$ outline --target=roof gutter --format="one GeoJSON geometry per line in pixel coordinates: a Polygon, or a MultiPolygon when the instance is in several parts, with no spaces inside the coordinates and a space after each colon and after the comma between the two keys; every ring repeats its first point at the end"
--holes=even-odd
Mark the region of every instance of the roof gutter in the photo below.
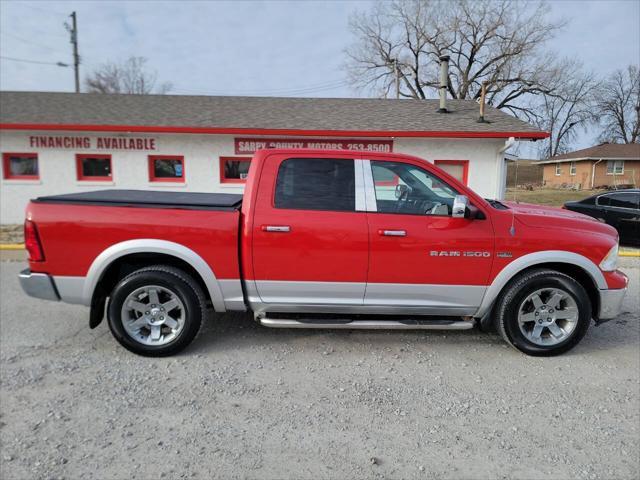
{"type": "Polygon", "coordinates": [[[0,123],[0,130],[72,131],[103,132],[146,133],[201,134],[256,135],[318,136],[331,137],[380,137],[419,138],[492,138],[541,139],[547,138],[550,134],[541,131],[537,132],[457,131],[401,131],[331,130],[281,129],[242,128],[226,127],[202,127],[168,126],[114,125],[62,124],[18,123],[0,123]]]}

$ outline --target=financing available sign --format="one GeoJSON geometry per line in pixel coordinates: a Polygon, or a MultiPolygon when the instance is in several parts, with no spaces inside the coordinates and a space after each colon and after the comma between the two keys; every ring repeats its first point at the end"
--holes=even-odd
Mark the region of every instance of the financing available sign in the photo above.
{"type": "Polygon", "coordinates": [[[363,151],[388,153],[393,151],[393,140],[373,140],[330,138],[331,139],[272,138],[235,138],[235,154],[254,154],[258,149],[279,148],[302,148],[328,150],[363,151]]]}
{"type": "Polygon", "coordinates": [[[117,150],[156,151],[156,139],[151,137],[100,136],[95,137],[66,135],[34,135],[29,137],[29,146],[33,148],[72,149],[78,149],[117,150]]]}

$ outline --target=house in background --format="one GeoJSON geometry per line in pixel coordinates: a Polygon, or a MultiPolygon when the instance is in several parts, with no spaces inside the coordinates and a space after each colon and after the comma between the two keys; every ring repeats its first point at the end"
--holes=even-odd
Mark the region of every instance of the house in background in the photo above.
{"type": "Polygon", "coordinates": [[[547,187],[569,186],[579,189],[591,189],[601,187],[630,186],[638,187],[640,183],[640,144],[616,144],[604,143],[592,147],[556,156],[548,160],[539,162],[543,167],[543,184],[547,187]]]}

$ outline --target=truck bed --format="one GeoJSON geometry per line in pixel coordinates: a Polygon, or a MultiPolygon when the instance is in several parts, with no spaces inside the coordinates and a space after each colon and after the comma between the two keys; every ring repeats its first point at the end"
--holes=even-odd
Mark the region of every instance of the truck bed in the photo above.
{"type": "Polygon", "coordinates": [[[46,260],[30,264],[31,270],[63,276],[84,277],[95,258],[107,249],[123,242],[140,239],[166,241],[186,247],[194,252],[215,269],[217,279],[239,279],[238,241],[241,195],[228,194],[115,190],[109,190],[42,197],[31,201],[27,208],[27,217],[36,222],[46,260]]]}
{"type": "Polygon", "coordinates": [[[127,190],[112,189],[86,192],[39,197],[32,202],[37,203],[49,203],[83,205],[130,207],[149,208],[165,208],[211,210],[238,210],[241,205],[243,196],[241,194],[217,193],[172,192],[160,191],[127,190]]]}

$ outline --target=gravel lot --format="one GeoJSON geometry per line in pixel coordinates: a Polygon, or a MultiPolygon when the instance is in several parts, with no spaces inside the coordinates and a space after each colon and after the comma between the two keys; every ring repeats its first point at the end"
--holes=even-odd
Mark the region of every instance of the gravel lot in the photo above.
{"type": "Polygon", "coordinates": [[[506,346],[499,337],[471,331],[445,333],[423,332],[332,332],[308,330],[271,330],[255,325],[247,315],[225,315],[210,322],[194,345],[181,355],[164,359],[147,359],[128,353],[113,340],[105,323],[90,331],[86,308],[29,299],[20,290],[16,278],[22,262],[1,262],[0,314],[0,475],[2,479],[53,478],[83,479],[212,478],[555,478],[639,478],[640,468],[640,261],[626,258],[624,268],[632,283],[621,317],[591,330],[581,344],[567,355],[548,359],[527,357],[506,346]]]}

